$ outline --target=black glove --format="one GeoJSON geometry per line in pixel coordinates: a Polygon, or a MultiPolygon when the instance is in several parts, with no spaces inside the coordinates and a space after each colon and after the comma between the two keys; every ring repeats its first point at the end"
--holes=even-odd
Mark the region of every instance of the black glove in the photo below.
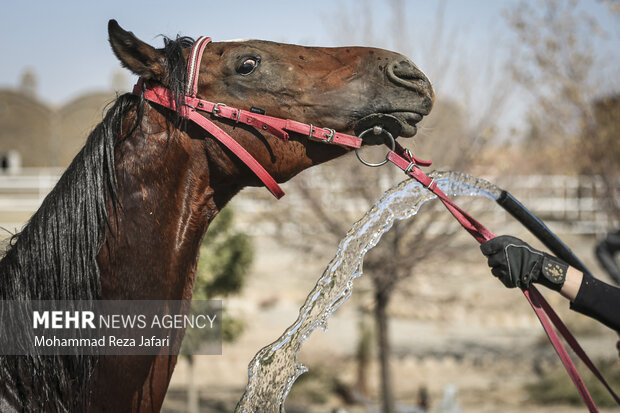
{"type": "Polygon", "coordinates": [[[560,291],[564,283],[568,267],[566,263],[557,258],[533,248],[518,238],[507,236],[500,236],[483,243],[480,248],[483,254],[488,257],[488,264],[492,269],[492,274],[498,278],[507,287],[511,288],[518,287],[525,290],[534,282],[539,283],[553,290],[560,291]]]}

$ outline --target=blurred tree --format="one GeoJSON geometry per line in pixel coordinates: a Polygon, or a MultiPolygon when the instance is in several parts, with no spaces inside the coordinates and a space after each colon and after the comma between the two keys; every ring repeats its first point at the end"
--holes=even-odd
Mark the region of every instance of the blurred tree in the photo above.
{"type": "MultiPolygon", "coordinates": [[[[234,214],[230,207],[222,210],[210,225],[201,245],[193,296],[192,300],[211,300],[240,292],[254,257],[253,245],[250,237],[246,234],[235,230],[233,224],[234,214]]],[[[195,384],[194,357],[193,352],[203,341],[200,333],[209,333],[205,330],[193,329],[187,331],[182,346],[182,354],[186,355],[188,362],[188,413],[198,413],[199,409],[198,391],[195,384]]],[[[222,321],[222,339],[226,342],[231,342],[237,339],[243,331],[244,325],[241,320],[227,316],[222,321]]]]}
{"type": "Polygon", "coordinates": [[[231,208],[224,208],[211,224],[205,236],[201,247],[194,293],[194,299],[211,299],[217,297],[224,297],[240,291],[243,285],[245,277],[254,257],[252,242],[248,235],[235,229],[233,224],[234,214],[231,208]]]}
{"type": "Polygon", "coordinates": [[[602,208],[609,212],[615,219],[616,229],[620,223],[620,93],[596,100],[593,105],[594,122],[586,128],[579,143],[580,152],[577,158],[581,173],[600,175],[604,184],[605,192],[600,199],[602,208]]]}
{"type": "MultiPolygon", "coordinates": [[[[604,41],[609,34],[603,32],[597,21],[579,1],[540,0],[536,2],[521,1],[506,12],[506,19],[518,37],[510,66],[513,76],[534,99],[529,114],[529,132],[524,143],[527,148],[536,147],[535,151],[528,151],[534,169],[541,172],[594,174],[602,177],[605,193],[600,196],[603,208],[620,223],[620,209],[618,189],[620,185],[620,137],[618,133],[618,95],[620,91],[616,66],[612,68],[606,63],[618,61],[619,54],[617,46],[602,56],[596,54],[596,44],[604,41]]],[[[617,2],[607,2],[609,13],[618,12],[617,2]]]]}
{"type": "MultiPolygon", "coordinates": [[[[408,56],[418,55],[415,61],[428,75],[434,84],[445,84],[444,80],[456,73],[461,86],[455,98],[451,91],[436,87],[437,100],[433,111],[423,122],[415,139],[417,156],[434,159],[454,170],[467,170],[478,152],[486,145],[496,128],[495,122],[501,112],[510,88],[510,81],[491,77],[479,66],[473,66],[460,59],[467,48],[463,40],[454,33],[447,37],[443,20],[444,1],[439,3],[431,42],[423,42],[421,33],[414,33],[406,18],[405,1],[395,0],[389,3],[392,12],[391,22],[377,21],[372,9],[377,5],[368,1],[356,3],[353,10],[344,9],[334,17],[337,23],[328,25],[340,43],[374,45],[394,50],[408,56]],[[491,91],[483,104],[472,104],[472,93],[480,90],[491,91]],[[503,87],[492,88],[497,81],[503,87]]],[[[389,165],[382,168],[367,168],[351,156],[335,165],[330,163],[306,171],[290,183],[289,196],[275,205],[269,217],[279,230],[278,238],[282,244],[315,257],[331,257],[338,242],[354,222],[375,203],[383,192],[405,178],[401,171],[389,165]]],[[[448,213],[440,207],[427,209],[414,220],[399,221],[384,235],[379,244],[368,253],[364,261],[364,273],[369,277],[374,304],[372,309],[376,324],[375,335],[380,365],[381,400],[383,413],[395,412],[395,405],[390,367],[389,319],[388,308],[392,296],[397,290],[398,284],[411,277],[422,262],[447,256],[451,250],[458,248],[454,235],[460,229],[454,221],[439,219],[448,213]]],[[[364,156],[375,162],[385,155],[385,148],[366,148],[364,156]]],[[[358,391],[363,394],[366,368],[358,365],[358,391]]],[[[486,59],[493,68],[498,64],[492,56],[486,59]]],[[[358,357],[358,363],[367,363],[369,358],[362,356],[358,357]]],[[[362,340],[368,340],[368,334],[360,334],[362,340]]]]}
{"type": "Polygon", "coordinates": [[[374,338],[371,326],[369,324],[363,316],[359,321],[358,332],[359,336],[356,350],[357,372],[357,378],[356,387],[362,397],[367,398],[369,395],[367,379],[368,374],[367,373],[368,368],[372,354],[372,342],[374,338]]]}

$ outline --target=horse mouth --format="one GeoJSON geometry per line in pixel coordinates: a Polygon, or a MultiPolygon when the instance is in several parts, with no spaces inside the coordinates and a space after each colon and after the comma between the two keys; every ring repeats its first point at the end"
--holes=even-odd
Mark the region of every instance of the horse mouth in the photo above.
{"type": "Polygon", "coordinates": [[[417,133],[417,123],[421,121],[424,116],[416,112],[393,112],[389,114],[399,120],[401,128],[400,135],[393,135],[407,138],[412,137],[417,133]]]}
{"type": "MultiPolygon", "coordinates": [[[[420,113],[409,111],[396,111],[387,113],[375,113],[368,115],[356,122],[354,130],[358,136],[364,131],[374,127],[379,126],[391,134],[393,138],[402,137],[413,137],[417,132],[417,123],[424,117],[420,113]]],[[[370,145],[378,145],[384,143],[386,138],[383,134],[377,135],[369,133],[364,135],[364,143],[370,145]]]]}

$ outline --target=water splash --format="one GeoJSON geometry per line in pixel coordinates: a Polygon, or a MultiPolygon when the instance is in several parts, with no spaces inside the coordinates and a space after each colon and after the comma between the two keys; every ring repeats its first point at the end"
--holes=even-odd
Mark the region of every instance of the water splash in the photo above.
{"type": "MultiPolygon", "coordinates": [[[[325,270],[301,308],[297,320],[276,341],[260,350],[250,363],[248,368],[249,378],[245,391],[235,410],[239,413],[272,412],[283,411],[284,402],[295,380],[308,369],[297,361],[297,356],[303,344],[317,328],[327,330],[327,320],[351,295],[354,280],[362,274],[362,265],[365,254],[377,244],[384,233],[391,228],[395,220],[408,219],[415,215],[422,205],[437,197],[412,179],[408,179],[388,190],[376,204],[357,222],[353,226],[341,241],[335,256],[325,270]]],[[[477,196],[497,200],[501,193],[501,189],[486,181],[466,174],[448,171],[450,172],[433,172],[429,175],[448,196],[477,196]]]]}

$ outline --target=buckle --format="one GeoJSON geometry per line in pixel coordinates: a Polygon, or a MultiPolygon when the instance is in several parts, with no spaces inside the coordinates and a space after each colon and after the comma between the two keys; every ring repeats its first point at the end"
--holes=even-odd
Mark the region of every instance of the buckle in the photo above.
{"type": "Polygon", "coordinates": [[[221,111],[220,106],[226,106],[226,104],[220,103],[215,103],[213,108],[212,112],[215,117],[221,117],[221,115],[219,114],[221,111]]]}
{"type": "Polygon", "coordinates": [[[405,168],[404,173],[408,175],[413,169],[416,166],[415,162],[411,161],[407,167],[405,168]]]}
{"type": "Polygon", "coordinates": [[[412,151],[411,153],[410,149],[406,148],[404,151],[404,153],[406,157],[406,159],[413,162],[414,157],[413,156],[412,151]]]}
{"type": "MultiPolygon", "coordinates": [[[[409,165],[404,169],[404,174],[408,175],[412,172],[414,168],[418,166],[414,161],[410,161],[409,165]]],[[[432,191],[433,191],[432,186],[435,182],[435,178],[431,178],[431,180],[428,185],[424,185],[424,183],[420,181],[418,181],[422,184],[422,186],[432,191]]],[[[405,149],[404,154],[411,159],[412,155],[409,149],[405,149]]],[[[419,178],[415,178],[417,179],[419,180],[419,178]]]]}
{"type": "Polygon", "coordinates": [[[328,143],[332,143],[335,134],[335,130],[333,129],[327,128],[323,128],[330,132],[328,134],[324,134],[324,137],[326,137],[326,142],[328,143]]]}

